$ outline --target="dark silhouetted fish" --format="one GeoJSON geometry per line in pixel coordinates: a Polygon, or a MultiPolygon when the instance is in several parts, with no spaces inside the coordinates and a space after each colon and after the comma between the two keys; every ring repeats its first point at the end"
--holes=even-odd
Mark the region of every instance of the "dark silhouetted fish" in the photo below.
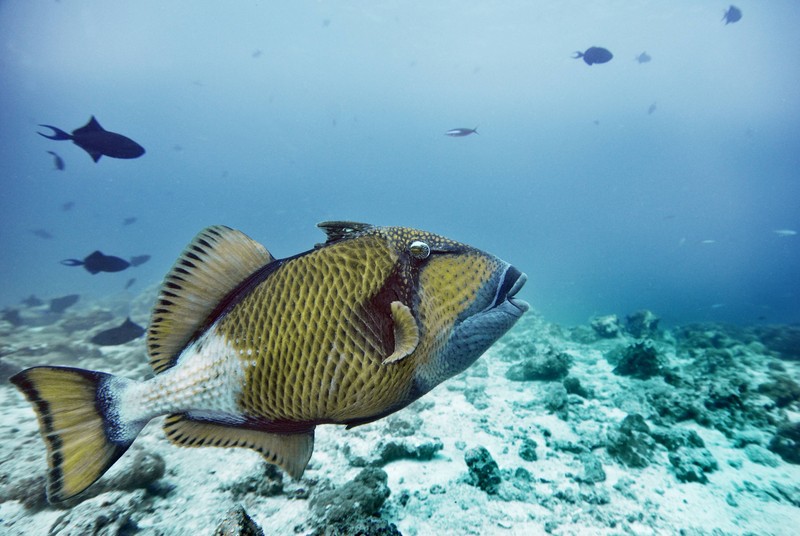
{"type": "Polygon", "coordinates": [[[133,278],[129,279],[124,287],[124,290],[126,290],[130,288],[136,282],[136,278],[133,278]]]}
{"type": "Polygon", "coordinates": [[[28,307],[36,307],[42,305],[43,305],[44,302],[33,294],[32,293],[29,297],[21,301],[21,303],[22,303],[28,307]]]}
{"type": "Polygon", "coordinates": [[[462,137],[467,136],[473,134],[478,134],[477,127],[472,129],[466,128],[457,128],[446,131],[445,135],[453,137],[462,137]]]}
{"type": "Polygon", "coordinates": [[[58,170],[63,171],[65,168],[65,164],[63,158],[61,157],[56,153],[52,151],[47,151],[47,153],[48,153],[54,157],[54,165],[56,170],[58,170]]]}
{"type": "MultiPolygon", "coordinates": [[[[10,377],[17,373],[21,371],[21,368],[15,364],[9,363],[0,358],[0,382],[7,382],[10,377]]],[[[2,355],[8,355],[7,353],[2,355]]]]}
{"type": "Polygon", "coordinates": [[[134,141],[120,134],[104,130],[93,115],[87,124],[69,134],[51,125],[39,125],[54,130],[54,135],[48,135],[38,132],[42,136],[54,140],[72,140],[74,144],[85,150],[96,163],[103,156],[124,159],[138,158],[145,153],[145,149],[134,141]]]}
{"type": "Polygon", "coordinates": [[[139,256],[135,256],[130,259],[130,264],[134,267],[136,267],[148,261],[151,257],[150,255],[137,255],[139,256]]]}
{"type": "Polygon", "coordinates": [[[607,49],[600,47],[590,47],[584,52],[576,51],[573,57],[576,59],[583,58],[584,62],[589,65],[607,63],[613,58],[613,54],[607,49]]]}
{"type": "Polygon", "coordinates": [[[656,111],[656,103],[652,103],[648,108],[648,115],[650,115],[656,111]]]}
{"type": "Polygon", "coordinates": [[[51,312],[58,313],[62,313],[68,308],[75,304],[79,299],[79,294],[72,294],[61,297],[52,299],[50,302],[49,309],[51,312]]]}
{"type": "Polygon", "coordinates": [[[136,217],[128,217],[123,220],[122,224],[126,226],[134,223],[138,220],[137,219],[136,217]]]}
{"type": "Polygon", "coordinates": [[[19,310],[10,308],[4,308],[0,314],[0,319],[1,319],[9,323],[14,327],[18,327],[24,324],[24,322],[19,314],[19,310]]]}
{"type": "Polygon", "coordinates": [[[732,5],[728,9],[724,14],[722,19],[726,25],[732,23],[738,22],[742,17],[742,13],[740,9],[732,5]]]}
{"type": "Polygon", "coordinates": [[[62,204],[61,207],[63,211],[68,211],[72,209],[74,207],[75,203],[74,201],[69,201],[62,204]]]}
{"type": "Polygon", "coordinates": [[[106,346],[121,345],[140,337],[146,332],[143,327],[131,321],[130,317],[125,320],[121,325],[100,332],[89,340],[96,345],[106,346]]]}
{"type": "Polygon", "coordinates": [[[96,251],[82,260],[74,259],[61,260],[61,264],[69,266],[83,266],[89,272],[94,275],[100,272],[119,272],[129,267],[131,263],[121,258],[102,254],[100,251],[96,251]]]}
{"type": "Polygon", "coordinates": [[[635,58],[640,64],[642,63],[646,63],[651,61],[651,56],[650,56],[645,52],[643,52],[635,58]]]}
{"type": "Polygon", "coordinates": [[[34,235],[40,238],[45,239],[51,239],[54,237],[49,232],[43,229],[38,229],[30,231],[34,234],[34,235]]]}

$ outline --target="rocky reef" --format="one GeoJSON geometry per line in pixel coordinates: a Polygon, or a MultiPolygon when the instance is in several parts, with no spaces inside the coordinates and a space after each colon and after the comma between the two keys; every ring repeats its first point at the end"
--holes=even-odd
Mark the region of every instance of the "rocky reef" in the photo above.
{"type": "MultiPolygon", "coordinates": [[[[206,534],[244,536],[267,534],[346,535],[652,533],[718,534],[727,533],[790,534],[800,509],[800,362],[793,350],[797,326],[739,327],[716,325],[662,326],[655,314],[647,311],[597,317],[585,325],[568,328],[550,324],[532,310],[474,366],[399,413],[350,430],[332,426],[318,426],[314,456],[302,480],[294,481],[252,452],[240,449],[184,449],[169,444],[156,421],[147,426],[132,448],[90,491],[61,506],[48,505],[44,492],[45,452],[31,408],[11,385],[0,385],[0,401],[5,409],[0,431],[8,440],[0,444],[0,525],[4,534],[206,534]]],[[[81,366],[140,379],[149,376],[142,340],[103,349],[87,343],[90,333],[119,321],[112,308],[80,302],[57,316],[30,323],[37,314],[22,309],[20,325],[1,320],[0,373],[10,375],[22,368],[43,363],[81,366]]]]}

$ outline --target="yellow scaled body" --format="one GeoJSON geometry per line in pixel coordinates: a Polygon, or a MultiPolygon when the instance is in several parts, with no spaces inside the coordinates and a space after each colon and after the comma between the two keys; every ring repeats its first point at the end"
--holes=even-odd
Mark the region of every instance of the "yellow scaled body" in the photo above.
{"type": "Polygon", "coordinates": [[[157,377],[142,383],[97,372],[55,367],[34,367],[11,379],[34,404],[48,447],[48,497],[56,503],[78,493],[95,481],[126,450],[149,419],[166,414],[165,433],[173,443],[188,446],[244,446],[255,450],[299,479],[312,455],[314,426],[327,423],[359,425],[395,412],[470,365],[521,316],[528,305],[513,297],[526,279],[516,268],[487,253],[431,233],[400,227],[378,227],[352,222],[327,222],[320,225],[328,236],[327,242],[297,256],[276,261],[261,245],[229,227],[212,227],[202,231],[186,249],[166,278],[148,330],[148,351],[157,377]]]}

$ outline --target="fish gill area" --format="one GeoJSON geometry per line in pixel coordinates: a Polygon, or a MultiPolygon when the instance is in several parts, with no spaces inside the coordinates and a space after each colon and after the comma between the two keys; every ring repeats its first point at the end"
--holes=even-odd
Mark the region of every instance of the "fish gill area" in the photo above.
{"type": "MultiPolygon", "coordinates": [[[[32,409],[6,380],[0,388],[0,401],[7,410],[0,426],[0,525],[4,534],[96,535],[173,534],[255,535],[260,534],[363,535],[486,534],[723,534],[736,533],[787,534],[800,509],[800,326],[689,325],[663,329],[651,311],[596,317],[586,324],[568,328],[548,323],[532,310],[472,367],[406,409],[380,421],[349,430],[333,426],[318,426],[315,452],[305,476],[296,482],[246,449],[182,448],[169,444],[157,419],[149,424],[129,452],[95,486],[65,504],[50,506],[45,498],[45,454],[32,409]]],[[[119,303],[109,302],[79,305],[56,315],[33,306],[20,312],[21,324],[0,321],[0,371],[4,379],[22,368],[44,363],[85,367],[141,379],[151,375],[142,338],[117,346],[99,347],[88,342],[99,329],[120,323],[119,303]]],[[[127,313],[142,322],[156,293],[154,287],[136,298],[127,313]]]]}

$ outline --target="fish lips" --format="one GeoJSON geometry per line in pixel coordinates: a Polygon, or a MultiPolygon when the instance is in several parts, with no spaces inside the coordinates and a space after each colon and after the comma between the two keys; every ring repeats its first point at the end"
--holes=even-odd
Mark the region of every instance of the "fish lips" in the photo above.
{"type": "Polygon", "coordinates": [[[527,275],[510,264],[503,275],[501,284],[499,285],[493,302],[487,309],[499,308],[504,311],[515,316],[520,316],[528,310],[530,306],[527,302],[516,297],[516,295],[524,285],[527,280],[527,275]]]}

